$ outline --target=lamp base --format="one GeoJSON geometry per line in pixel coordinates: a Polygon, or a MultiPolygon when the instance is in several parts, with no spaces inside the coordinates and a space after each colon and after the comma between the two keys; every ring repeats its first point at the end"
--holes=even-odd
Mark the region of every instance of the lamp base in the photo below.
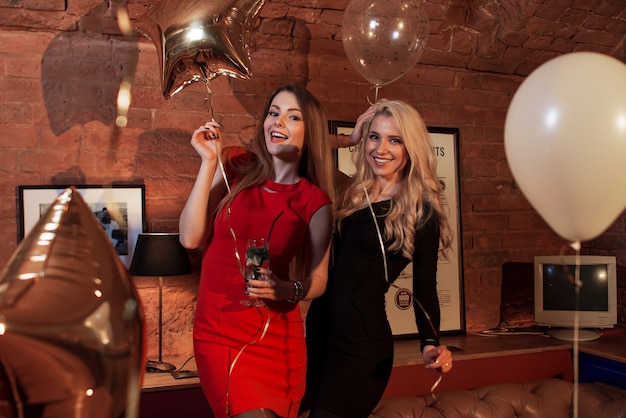
{"type": "Polygon", "coordinates": [[[150,373],[158,373],[169,372],[173,371],[177,368],[172,364],[165,362],[153,360],[148,360],[146,366],[146,371],[150,373]]]}

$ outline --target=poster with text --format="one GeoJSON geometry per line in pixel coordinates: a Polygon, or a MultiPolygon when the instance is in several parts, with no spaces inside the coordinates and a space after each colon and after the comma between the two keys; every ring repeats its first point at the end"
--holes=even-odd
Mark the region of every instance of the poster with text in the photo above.
{"type": "MultiPolygon", "coordinates": [[[[462,256],[460,214],[460,198],[458,164],[458,129],[429,127],[429,131],[438,160],[437,171],[439,178],[445,182],[445,199],[449,222],[453,232],[453,245],[448,251],[447,258],[440,251],[437,274],[438,292],[441,313],[441,334],[463,333],[465,329],[465,322],[462,275],[462,256]]],[[[419,332],[416,326],[413,308],[414,302],[412,295],[412,264],[410,263],[394,283],[398,288],[391,286],[386,296],[387,314],[394,336],[398,338],[415,338],[419,332]]],[[[348,175],[353,175],[355,171],[353,157],[356,151],[355,147],[337,149],[336,161],[338,169],[348,175]]],[[[330,128],[332,133],[350,135],[354,123],[331,121],[330,128]]]]}

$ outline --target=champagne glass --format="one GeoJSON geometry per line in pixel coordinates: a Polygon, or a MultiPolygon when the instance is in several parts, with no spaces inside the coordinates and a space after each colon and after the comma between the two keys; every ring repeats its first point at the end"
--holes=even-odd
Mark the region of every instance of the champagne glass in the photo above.
{"type": "MultiPolygon", "coordinates": [[[[260,267],[265,269],[269,268],[269,247],[264,237],[259,239],[249,239],[246,250],[245,265],[244,273],[246,280],[252,279],[259,280],[268,280],[267,275],[254,271],[254,267],[260,267]]],[[[265,304],[261,298],[250,297],[241,301],[241,304],[246,306],[257,307],[264,306],[265,304]]]]}

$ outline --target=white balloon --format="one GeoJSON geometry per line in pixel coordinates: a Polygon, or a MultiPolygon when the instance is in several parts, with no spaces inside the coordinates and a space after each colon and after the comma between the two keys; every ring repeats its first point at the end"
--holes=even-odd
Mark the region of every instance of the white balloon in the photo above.
{"type": "Polygon", "coordinates": [[[623,211],[626,205],[626,65],[617,59],[599,53],[587,52],[576,52],[557,57],[540,66],[526,78],[514,96],[506,116],[504,136],[506,156],[515,179],[527,199],[557,234],[572,242],[590,240],[603,233],[623,211]]]}

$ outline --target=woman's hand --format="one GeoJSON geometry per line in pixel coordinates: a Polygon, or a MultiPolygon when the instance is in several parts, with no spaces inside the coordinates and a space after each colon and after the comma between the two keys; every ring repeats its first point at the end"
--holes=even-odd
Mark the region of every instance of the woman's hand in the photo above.
{"type": "Polygon", "coordinates": [[[363,132],[363,125],[373,117],[377,110],[379,106],[372,105],[363,113],[358,117],[353,130],[351,133],[349,141],[351,146],[358,145],[362,138],[363,132]]]}
{"type": "Polygon", "coordinates": [[[272,272],[271,270],[258,267],[257,273],[263,277],[259,280],[255,279],[249,279],[246,283],[246,294],[252,297],[260,298],[278,301],[279,300],[290,300],[294,293],[294,286],[292,282],[278,279],[272,272]]]}
{"type": "Polygon", "coordinates": [[[208,160],[212,160],[216,159],[219,152],[221,152],[222,142],[221,131],[221,125],[216,122],[212,121],[206,123],[194,131],[192,135],[191,144],[198,154],[200,155],[202,159],[208,160]]]}
{"type": "Polygon", "coordinates": [[[425,346],[423,354],[423,360],[426,368],[437,372],[446,373],[451,371],[452,367],[452,354],[449,349],[445,346],[425,346]]]}

